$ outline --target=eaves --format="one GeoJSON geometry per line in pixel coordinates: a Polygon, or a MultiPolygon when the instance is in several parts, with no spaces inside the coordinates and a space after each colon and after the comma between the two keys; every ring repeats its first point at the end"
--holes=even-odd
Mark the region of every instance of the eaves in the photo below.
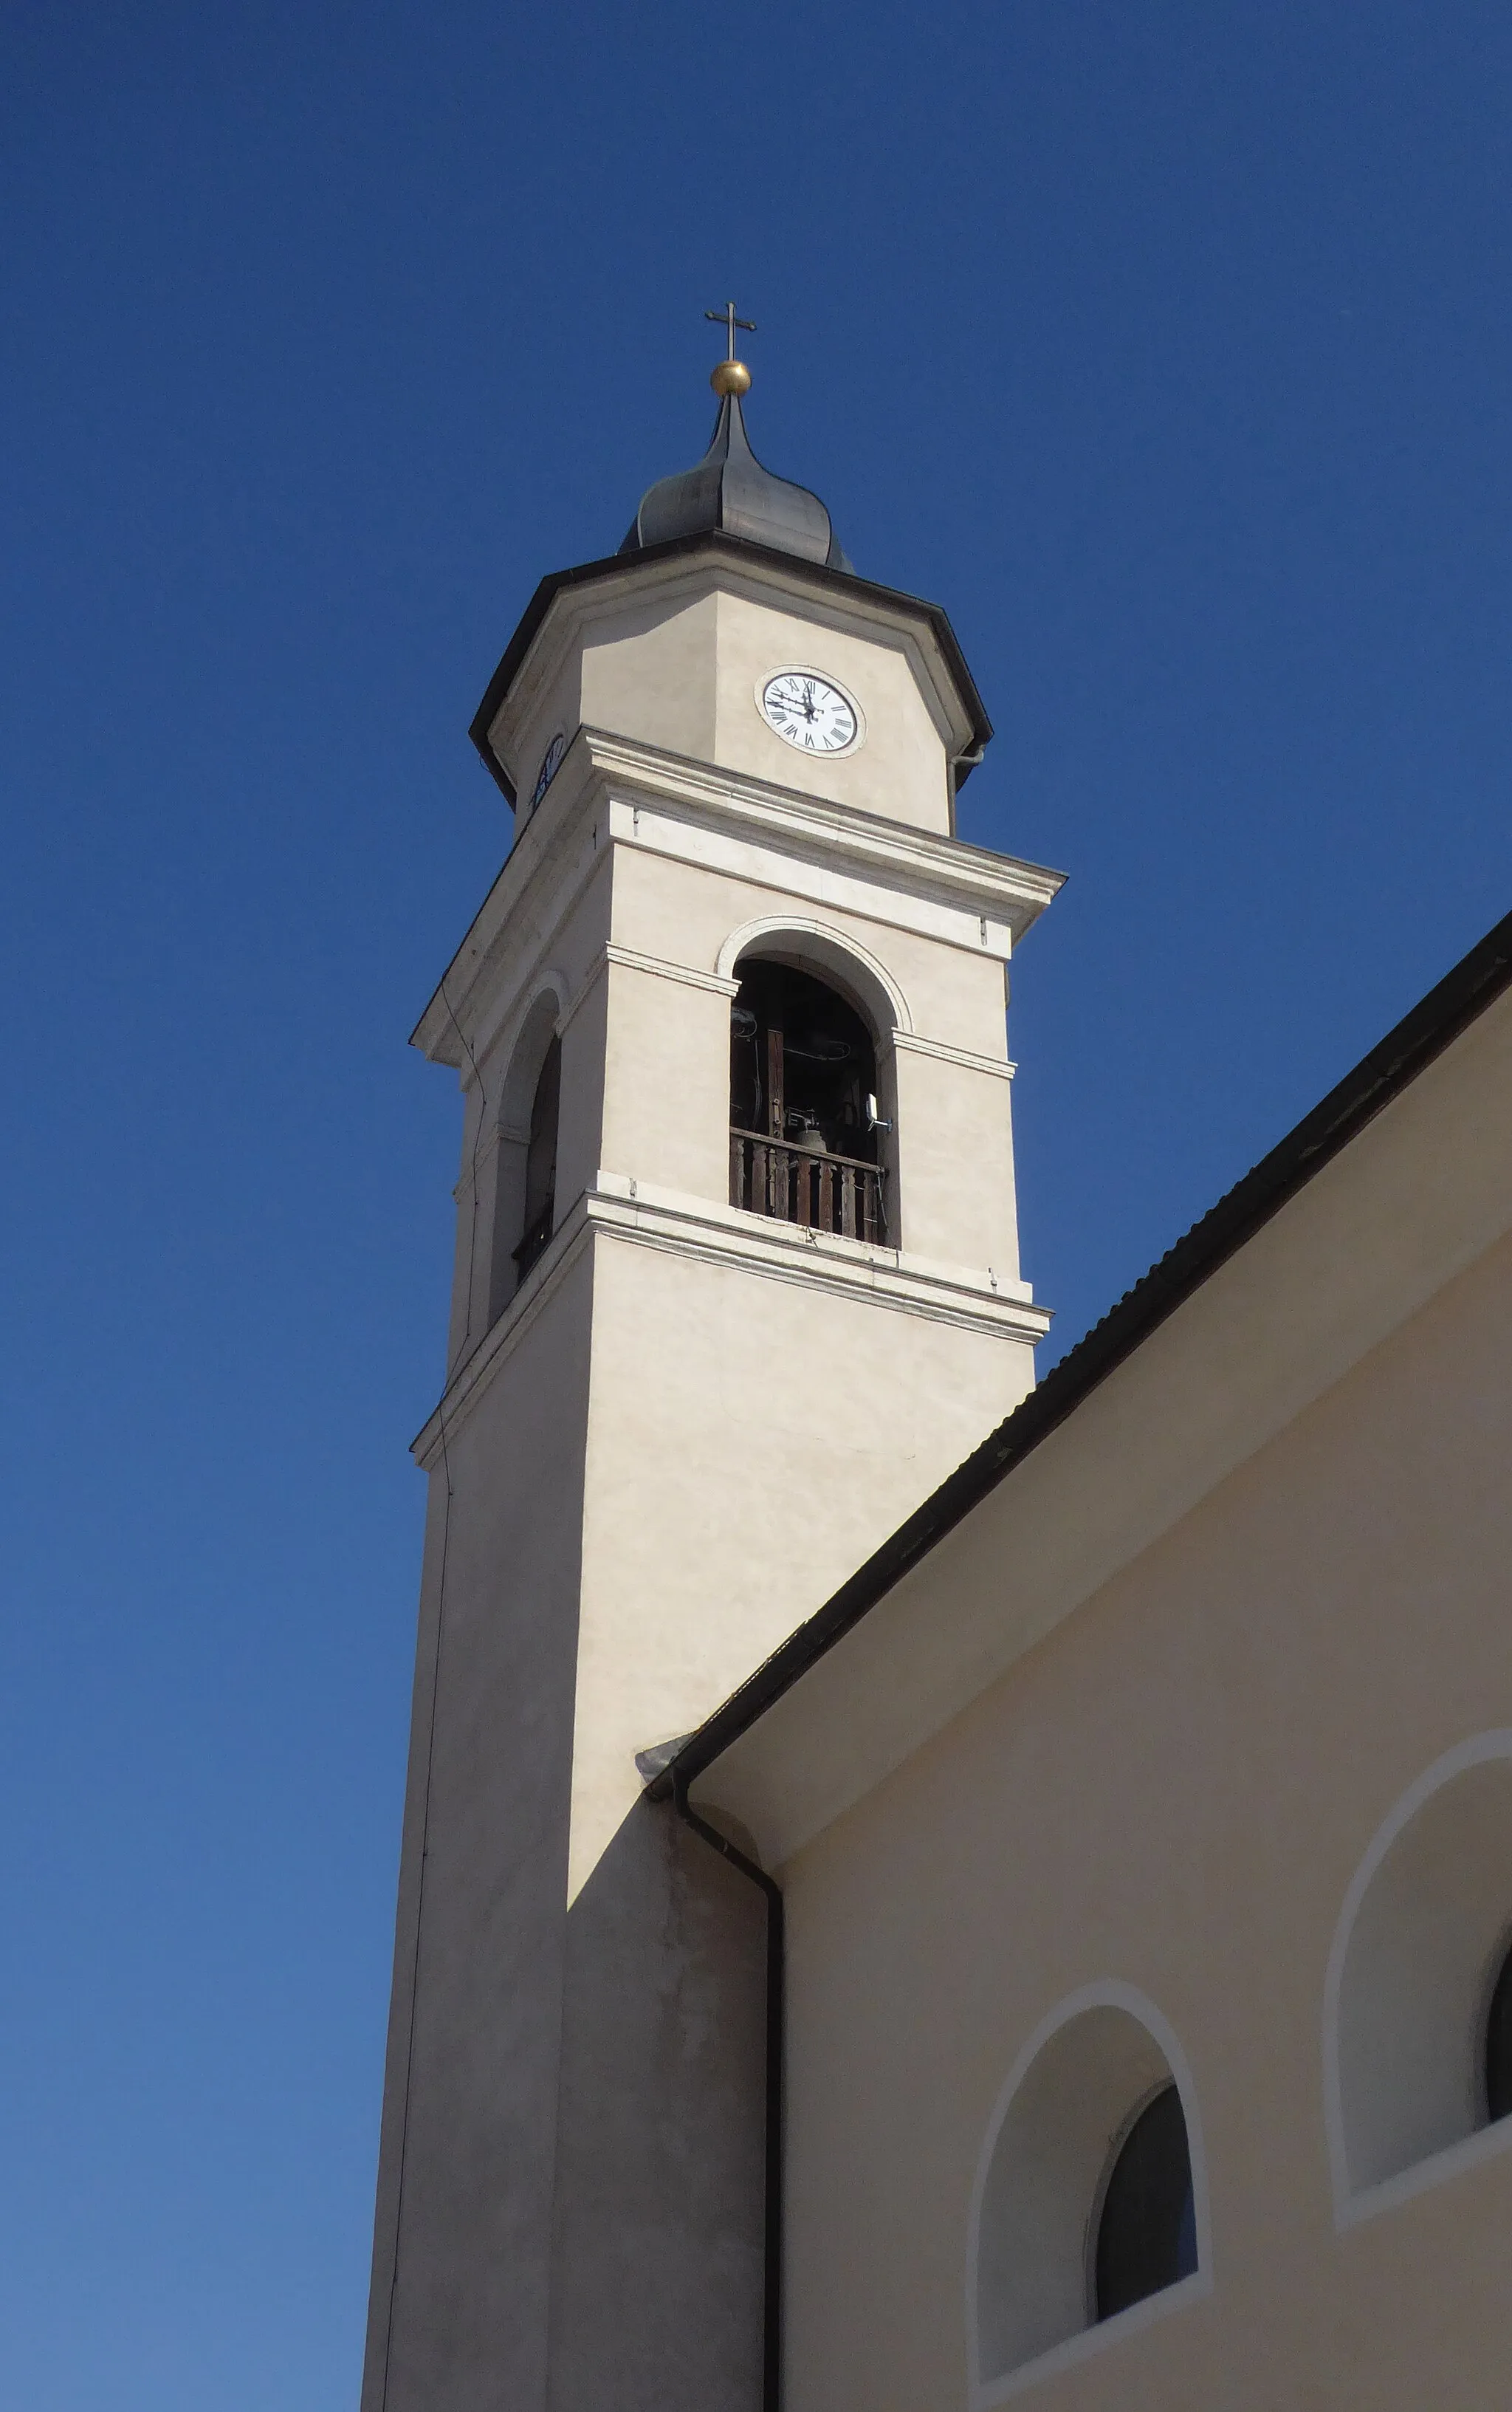
{"type": "MultiPolygon", "coordinates": [[[[855,1574],[669,1756],[649,1787],[656,1798],[716,1778],[722,1758],[736,1766],[765,1731],[761,1721],[804,1699],[806,1678],[818,1679],[831,1655],[895,1596],[919,1602],[914,1581],[932,1554],[1011,1478],[1028,1472],[1054,1435],[1072,1436],[1115,1375],[1137,1367],[1178,1315],[1340,1159],[1512,986],[1512,915],[1503,919],[1283,1140],[1184,1235],[855,1574]]],[[[1512,1219],[1509,1118],[1505,1111],[1481,1119],[1485,1228],[1512,1219]]],[[[831,1735],[845,1713],[845,1684],[819,1682],[831,1735]]],[[[1418,1145],[1412,1169],[1421,1184],[1439,1178],[1431,1148],[1418,1145]]],[[[815,1735],[806,1729],[805,1743],[812,1760],[815,1735]]],[[[929,1636],[919,1634],[916,1648],[928,1651],[929,1636]]]]}
{"type": "Polygon", "coordinates": [[[643,549],[630,555],[615,554],[550,574],[540,581],[489,682],[468,732],[484,763],[513,808],[517,801],[514,787],[489,743],[489,732],[558,596],[574,589],[704,554],[726,558],[734,566],[768,564],[788,580],[848,604],[861,603],[896,614],[900,610],[927,628],[939,649],[971,727],[971,745],[954,764],[957,790],[978,762],[992,734],[991,723],[944,608],[840,570],[720,532],[710,530],[643,549]]]}

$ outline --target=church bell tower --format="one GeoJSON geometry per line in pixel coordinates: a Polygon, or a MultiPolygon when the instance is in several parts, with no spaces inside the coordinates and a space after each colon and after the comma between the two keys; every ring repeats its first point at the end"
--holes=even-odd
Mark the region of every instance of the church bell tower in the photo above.
{"type": "Polygon", "coordinates": [[[750,374],[731,356],[714,370],[719,419],[703,460],[650,488],[618,552],[542,581],[490,682],[471,733],[516,817],[513,848],[418,1023],[414,1043],[459,1075],[465,1107],[447,1383],[414,1448],[430,1486],[362,2412],[755,2412],[761,2400],[761,1949],[759,1900],[644,1788],[637,1757],[694,1728],[858,1566],[1026,1392],[1047,1318],[1019,1273],[1004,968],[1060,879],[958,840],[954,799],[991,730],[945,612],[854,574],[819,499],[756,461],[741,414],[750,374]]]}

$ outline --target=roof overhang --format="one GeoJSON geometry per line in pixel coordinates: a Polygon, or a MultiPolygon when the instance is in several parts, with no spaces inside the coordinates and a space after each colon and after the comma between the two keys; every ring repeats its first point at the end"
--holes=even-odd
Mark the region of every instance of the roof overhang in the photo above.
{"type": "Polygon", "coordinates": [[[653,1782],[740,1818],[775,1866],[865,1794],[1512,1226],[1512,916],[1508,917],[1153,1268],[899,1531],[698,1729],[677,1746],[653,1782]]]}

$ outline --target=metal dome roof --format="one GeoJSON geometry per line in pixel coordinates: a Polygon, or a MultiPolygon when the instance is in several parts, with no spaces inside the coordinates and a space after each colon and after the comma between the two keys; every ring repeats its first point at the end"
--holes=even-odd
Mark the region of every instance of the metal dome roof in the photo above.
{"type": "Polygon", "coordinates": [[[725,393],[708,452],[695,467],[658,481],[647,491],[619,551],[625,554],[684,537],[715,530],[848,573],[852,566],[834,535],[827,507],[810,490],[774,476],[759,463],[749,445],[739,393],[725,393]]]}

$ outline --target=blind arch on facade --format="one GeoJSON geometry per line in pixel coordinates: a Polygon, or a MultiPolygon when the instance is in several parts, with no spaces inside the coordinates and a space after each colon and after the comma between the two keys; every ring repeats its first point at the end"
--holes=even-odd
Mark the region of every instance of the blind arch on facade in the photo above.
{"type": "Polygon", "coordinates": [[[1125,1983],[1110,1981],[1079,1990],[1043,2020],[1016,2059],[987,2127],[974,2191],[967,2256],[968,2348],[973,2412],[980,2412],[1208,2289],[1211,2262],[1206,2169],[1192,2077],[1176,2037],[1156,2007],[1125,1983]],[[1175,2092],[1192,2202],[1177,2206],[1176,2230],[1189,2215],[1191,2240],[1152,2287],[1106,2316],[1099,2305],[1098,2245],[1116,2174],[1142,2117],[1175,2092]]]}
{"type": "Polygon", "coordinates": [[[1452,2173],[1463,2159],[1512,2146],[1508,2096],[1507,1965],[1512,1938],[1512,1729],[1497,1729],[1469,1740],[1433,1763],[1400,1799],[1374,1835],[1349,1887],[1336,1931],[1324,1989],[1325,2115],[1338,2217],[1343,2224],[1452,2173]]]}

